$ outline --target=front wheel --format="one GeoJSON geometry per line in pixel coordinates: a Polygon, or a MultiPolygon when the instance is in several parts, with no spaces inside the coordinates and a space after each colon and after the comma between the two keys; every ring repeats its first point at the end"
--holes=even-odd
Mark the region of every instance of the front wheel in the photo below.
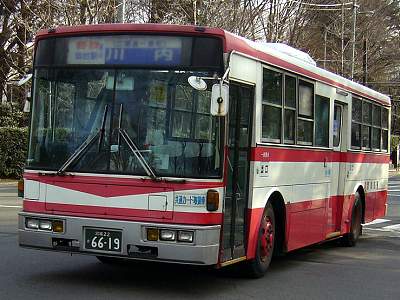
{"type": "Polygon", "coordinates": [[[275,242],[275,235],[276,231],[275,218],[274,211],[272,206],[269,202],[265,208],[261,219],[258,236],[256,251],[256,255],[254,259],[248,262],[248,268],[250,276],[256,278],[262,277],[266,272],[270,264],[273,255],[275,242]]]}
{"type": "Polygon", "coordinates": [[[357,191],[355,194],[355,199],[352,212],[351,223],[350,232],[344,235],[342,239],[342,243],[344,246],[351,247],[355,246],[358,239],[362,232],[362,228],[361,224],[362,220],[362,206],[360,194],[357,191]]]}

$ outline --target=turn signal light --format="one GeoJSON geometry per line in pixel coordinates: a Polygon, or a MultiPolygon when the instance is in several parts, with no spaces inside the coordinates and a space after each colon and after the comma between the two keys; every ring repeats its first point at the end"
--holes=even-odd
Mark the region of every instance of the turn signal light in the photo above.
{"type": "Polygon", "coordinates": [[[206,204],[208,212],[209,211],[217,211],[219,207],[219,193],[215,190],[208,190],[207,193],[207,204],[206,204]]]}
{"type": "Polygon", "coordinates": [[[159,231],[157,228],[147,228],[147,240],[150,241],[158,241],[159,231]]]}
{"type": "Polygon", "coordinates": [[[58,220],[53,220],[52,223],[53,232],[61,233],[64,232],[63,223],[62,221],[58,220]]]}
{"type": "Polygon", "coordinates": [[[23,180],[19,180],[18,183],[17,187],[18,191],[18,197],[22,197],[20,198],[24,197],[24,182],[23,180]]]}

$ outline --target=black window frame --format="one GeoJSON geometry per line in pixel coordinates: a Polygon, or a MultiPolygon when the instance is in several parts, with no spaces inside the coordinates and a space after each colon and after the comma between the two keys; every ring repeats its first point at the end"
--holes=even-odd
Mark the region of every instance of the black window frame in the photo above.
{"type": "MultiPolygon", "coordinates": [[[[296,74],[292,73],[272,67],[263,65],[262,67],[263,77],[262,91],[261,110],[262,108],[261,117],[261,135],[260,139],[262,143],[267,143],[285,145],[295,145],[307,147],[312,147],[330,149],[330,139],[329,137],[327,145],[321,146],[316,145],[315,111],[316,107],[316,82],[311,79],[300,76],[296,74]],[[265,106],[276,108],[281,110],[280,119],[280,137],[275,139],[263,137],[263,117],[265,106]],[[265,88],[264,73],[266,70],[280,74],[282,83],[280,104],[273,103],[266,100],[265,93],[265,88]],[[300,115],[299,112],[299,89],[302,82],[306,86],[311,87],[312,91],[312,116],[300,115]],[[287,78],[291,78],[295,79],[295,107],[286,103],[286,87],[287,78]],[[311,129],[311,141],[299,141],[299,136],[298,132],[299,128],[299,122],[305,122],[311,129]],[[293,134],[294,140],[288,139],[286,137],[287,135],[285,131],[286,123],[286,113],[294,112],[294,127],[290,130],[294,130],[293,134]]],[[[319,95],[329,100],[329,114],[331,113],[331,99],[328,97],[319,95]]],[[[329,115],[328,122],[328,127],[330,131],[331,121],[329,115]]]]}
{"type": "Polygon", "coordinates": [[[360,133],[360,146],[354,145],[352,139],[350,149],[355,150],[377,152],[388,152],[388,145],[384,146],[384,135],[386,138],[388,144],[389,129],[387,128],[389,123],[389,109],[370,100],[361,98],[357,96],[352,96],[352,105],[351,128],[351,137],[354,133],[353,127],[357,126],[360,133]],[[354,101],[361,101],[361,121],[354,119],[354,101]],[[363,131],[367,128],[369,131],[369,147],[365,147],[363,143],[363,131]],[[374,132],[379,132],[379,148],[375,147],[374,140],[373,141],[374,133],[374,132]],[[369,119],[365,118],[365,107],[370,106],[369,119]],[[375,120],[376,114],[379,110],[379,125],[375,120]],[[384,118],[386,113],[387,122],[384,122],[385,118],[384,118]]]}

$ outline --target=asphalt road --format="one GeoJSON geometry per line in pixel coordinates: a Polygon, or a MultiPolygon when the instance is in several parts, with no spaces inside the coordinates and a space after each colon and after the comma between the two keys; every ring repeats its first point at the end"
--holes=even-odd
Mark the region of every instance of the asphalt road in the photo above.
{"type": "Polygon", "coordinates": [[[17,213],[22,202],[17,199],[15,187],[8,185],[0,185],[0,299],[173,299],[199,298],[210,299],[395,299],[400,299],[400,224],[400,201],[400,177],[390,179],[389,208],[387,217],[364,227],[364,233],[356,247],[346,248],[339,246],[337,242],[330,242],[297,251],[280,258],[274,259],[267,275],[263,278],[255,280],[240,277],[235,269],[226,269],[222,272],[198,267],[135,262],[124,265],[105,265],[99,262],[93,257],[31,250],[19,248],[17,244],[17,213]]]}

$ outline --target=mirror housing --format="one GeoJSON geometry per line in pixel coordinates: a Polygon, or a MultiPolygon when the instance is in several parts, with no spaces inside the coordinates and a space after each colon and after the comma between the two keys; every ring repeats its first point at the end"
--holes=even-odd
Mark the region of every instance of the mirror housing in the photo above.
{"type": "Polygon", "coordinates": [[[215,84],[212,86],[211,101],[211,106],[210,111],[211,115],[216,116],[224,116],[227,114],[229,105],[229,89],[228,85],[224,84],[215,84]]]}

